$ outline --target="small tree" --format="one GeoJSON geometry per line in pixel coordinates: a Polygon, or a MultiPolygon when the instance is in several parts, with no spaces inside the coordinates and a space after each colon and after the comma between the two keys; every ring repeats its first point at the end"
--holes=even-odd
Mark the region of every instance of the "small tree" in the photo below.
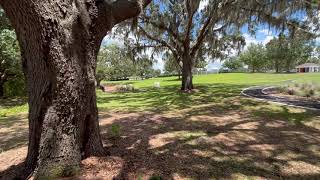
{"type": "Polygon", "coordinates": [[[267,65],[266,52],[264,46],[261,44],[250,44],[246,50],[240,54],[240,61],[244,63],[244,64],[248,66],[252,73],[259,72],[266,69],[267,65]]]}
{"type": "Polygon", "coordinates": [[[138,76],[142,78],[149,78],[154,76],[153,62],[152,58],[151,60],[147,55],[143,55],[140,57],[135,59],[134,64],[134,74],[131,74],[138,76]]]}
{"type": "Polygon", "coordinates": [[[225,68],[233,72],[238,71],[239,71],[243,70],[244,66],[242,61],[238,58],[236,57],[231,57],[227,59],[223,62],[222,68],[225,68]]]}
{"type": "Polygon", "coordinates": [[[284,68],[284,63],[286,56],[286,54],[288,50],[288,46],[285,45],[283,39],[284,38],[280,35],[278,39],[276,38],[273,39],[269,41],[266,45],[267,58],[269,62],[269,68],[271,69],[275,69],[275,72],[278,73],[284,68]]]}
{"type": "Polygon", "coordinates": [[[109,44],[111,45],[104,46],[101,48],[98,56],[97,65],[96,77],[97,85],[100,85],[101,80],[120,80],[125,79],[133,75],[135,70],[134,65],[134,64],[127,54],[127,53],[124,48],[118,46],[114,44],[109,44]]]}

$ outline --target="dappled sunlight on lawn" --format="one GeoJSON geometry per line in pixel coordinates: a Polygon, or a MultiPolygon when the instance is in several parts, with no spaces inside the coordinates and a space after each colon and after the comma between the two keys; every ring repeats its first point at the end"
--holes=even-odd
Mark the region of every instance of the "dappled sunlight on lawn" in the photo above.
{"type": "MultiPolygon", "coordinates": [[[[119,124],[121,128],[121,136],[108,145],[112,155],[121,157],[127,162],[117,177],[122,178],[147,177],[155,174],[160,175],[166,179],[193,178],[241,179],[246,178],[297,178],[302,177],[313,178],[320,177],[320,156],[319,152],[320,144],[320,131],[314,128],[303,125],[303,122],[318,121],[319,115],[311,112],[305,112],[290,108],[278,107],[242,98],[233,99],[231,98],[228,105],[223,103],[216,105],[208,105],[172,111],[160,114],[155,114],[151,112],[118,115],[101,121],[112,122],[104,125],[102,129],[110,129],[112,123],[119,124]],[[303,113],[305,118],[297,122],[287,122],[286,118],[294,115],[296,113],[303,113]],[[257,106],[263,106],[264,112],[275,113],[268,119],[265,113],[259,114],[255,113],[257,106]],[[238,106],[236,101],[244,101],[243,106],[238,106]]],[[[108,131],[103,131],[104,142],[110,141],[108,131]]]]}
{"type": "MultiPolygon", "coordinates": [[[[320,178],[320,112],[306,110],[275,105],[242,97],[239,92],[249,85],[243,80],[236,82],[231,75],[226,78],[225,83],[221,82],[220,77],[211,75],[206,78],[215,78],[216,83],[206,83],[201,78],[196,86],[197,91],[190,93],[183,93],[178,90],[178,81],[168,81],[166,85],[158,88],[151,87],[154,80],[146,80],[147,85],[139,84],[139,91],[124,93],[117,92],[109,93],[97,92],[97,103],[100,109],[100,128],[104,145],[111,155],[107,157],[92,157],[82,162],[82,173],[75,178],[95,178],[110,179],[114,178],[125,179],[147,179],[153,176],[160,176],[164,179],[208,179],[212,178],[221,179],[259,179],[263,178],[272,179],[308,178],[313,179],[320,178]]],[[[4,152],[0,152],[0,177],[11,173],[19,167],[26,154],[26,150],[28,130],[26,115],[0,117],[0,149],[4,152]]],[[[256,82],[262,82],[262,76],[257,75],[256,82]]],[[[7,108],[13,107],[8,103],[7,108]]],[[[288,79],[293,76],[284,76],[288,79]]]]}
{"type": "MultiPolygon", "coordinates": [[[[302,177],[313,178],[320,177],[320,130],[310,126],[306,126],[305,123],[319,122],[320,114],[304,110],[277,106],[255,101],[238,96],[226,97],[212,104],[200,104],[189,107],[156,112],[150,111],[128,113],[124,112],[100,112],[100,119],[101,132],[104,145],[110,152],[111,157],[91,158],[83,161],[81,178],[89,178],[94,177],[109,178],[113,177],[128,179],[149,178],[157,174],[165,179],[205,178],[228,179],[240,179],[249,178],[256,179],[267,178],[271,179],[284,178],[298,178],[302,177]],[[112,133],[113,125],[118,125],[120,129],[119,136],[115,137],[112,133]],[[290,120],[297,115],[297,120],[290,120]],[[111,173],[106,173],[106,169],[111,173]]],[[[5,169],[12,165],[21,163],[26,153],[26,148],[21,152],[20,147],[25,147],[25,145],[10,146],[10,137],[20,137],[20,135],[8,134],[0,134],[2,141],[1,147],[12,147],[13,149],[0,154],[0,164],[5,164],[5,169]],[[9,163],[4,163],[6,153],[20,151],[19,155],[9,163]]],[[[10,120],[16,123],[1,124],[1,128],[27,132],[26,119],[20,120],[10,120]]],[[[26,139],[20,141],[26,143],[26,139]]]]}
{"type": "Polygon", "coordinates": [[[17,147],[26,145],[27,144],[28,136],[28,127],[27,120],[25,116],[15,116],[11,117],[7,117],[7,118],[0,117],[0,153],[17,147]]]}

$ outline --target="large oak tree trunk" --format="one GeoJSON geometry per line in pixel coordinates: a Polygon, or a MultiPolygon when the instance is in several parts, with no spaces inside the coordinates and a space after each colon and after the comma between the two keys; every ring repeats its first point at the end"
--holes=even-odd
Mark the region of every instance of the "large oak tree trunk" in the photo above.
{"type": "Polygon", "coordinates": [[[4,95],[4,87],[3,83],[0,82],[0,97],[3,97],[4,95]]]}
{"type": "Polygon", "coordinates": [[[192,60],[189,54],[187,52],[187,54],[182,57],[184,57],[183,59],[182,76],[182,83],[181,90],[186,91],[190,91],[194,88],[193,85],[193,76],[192,72],[193,68],[192,60]]]}
{"type": "Polygon", "coordinates": [[[96,104],[95,81],[96,58],[102,39],[112,26],[139,13],[141,8],[141,3],[137,1],[117,1],[110,4],[103,1],[89,0],[58,0],[57,2],[24,0],[1,0],[0,4],[5,10],[15,28],[21,49],[23,69],[26,77],[29,99],[29,142],[25,170],[26,175],[31,174],[36,167],[36,178],[66,176],[72,175],[78,170],[81,159],[92,155],[96,156],[105,155],[99,131],[98,113],[96,104]]]}
{"type": "Polygon", "coordinates": [[[28,52],[23,51],[24,65],[23,67],[27,77],[29,101],[29,130],[30,134],[27,161],[27,171],[31,172],[37,164],[37,177],[51,177],[74,174],[79,167],[79,163],[82,158],[94,155],[104,155],[104,151],[99,132],[98,119],[95,92],[95,63],[100,41],[89,36],[81,23],[75,21],[71,30],[67,30],[59,24],[55,23],[56,19],[53,17],[41,21],[48,26],[37,30],[42,36],[40,41],[35,41],[34,36],[27,36],[19,35],[22,41],[35,42],[30,45],[23,45],[24,49],[28,49],[28,52]]]}

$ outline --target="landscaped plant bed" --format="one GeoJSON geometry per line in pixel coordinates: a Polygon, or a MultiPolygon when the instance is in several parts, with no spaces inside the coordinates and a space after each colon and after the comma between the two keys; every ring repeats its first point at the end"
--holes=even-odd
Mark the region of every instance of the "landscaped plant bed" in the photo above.
{"type": "MultiPolygon", "coordinates": [[[[271,90],[273,95],[282,97],[287,98],[291,100],[300,100],[305,101],[309,100],[314,101],[320,101],[320,84],[318,83],[314,83],[308,82],[310,83],[296,83],[284,85],[276,88],[273,91],[271,90]]],[[[267,92],[270,92],[268,89],[267,92]]]]}
{"type": "Polygon", "coordinates": [[[104,88],[103,91],[106,92],[110,93],[115,92],[134,92],[139,90],[136,88],[131,84],[119,84],[117,85],[113,84],[109,84],[107,85],[103,85],[102,87],[104,88]]]}

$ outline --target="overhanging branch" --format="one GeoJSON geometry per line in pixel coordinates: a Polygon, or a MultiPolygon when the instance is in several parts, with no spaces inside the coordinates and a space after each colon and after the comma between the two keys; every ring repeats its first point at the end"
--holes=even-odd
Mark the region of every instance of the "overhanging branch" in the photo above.
{"type": "Polygon", "coordinates": [[[138,25],[139,29],[147,38],[152,40],[160,44],[161,44],[166,47],[173,53],[176,55],[177,55],[177,53],[174,47],[173,47],[165,41],[161,39],[159,39],[146,32],[140,25],[138,25]]]}

